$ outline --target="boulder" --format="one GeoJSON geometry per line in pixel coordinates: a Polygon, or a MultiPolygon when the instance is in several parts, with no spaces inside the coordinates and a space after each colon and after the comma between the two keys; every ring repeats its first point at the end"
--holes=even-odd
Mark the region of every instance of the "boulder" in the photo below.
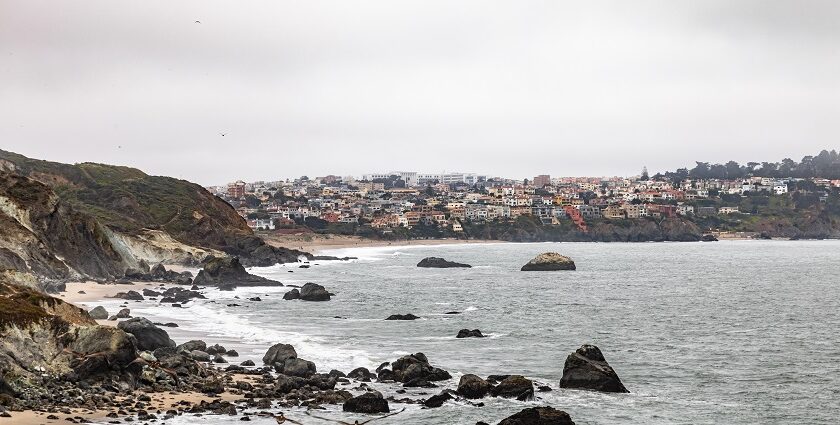
{"type": "Polygon", "coordinates": [[[145,288],[144,288],[142,292],[142,295],[148,297],[157,297],[161,295],[161,293],[156,291],[145,288]]]}
{"type": "Polygon", "coordinates": [[[369,414],[386,413],[390,412],[388,402],[384,399],[380,393],[374,392],[370,392],[351,398],[343,403],[343,411],[347,412],[369,414]]]}
{"type": "Polygon", "coordinates": [[[238,257],[222,257],[220,258],[212,258],[204,264],[203,268],[193,280],[192,283],[201,286],[212,286],[230,290],[238,286],[283,286],[280,282],[253,275],[247,272],[238,257]]]}
{"type": "Polygon", "coordinates": [[[283,299],[286,300],[295,300],[300,299],[300,293],[299,289],[295,288],[283,294],[283,299]]]}
{"type": "Polygon", "coordinates": [[[417,267],[426,268],[469,268],[472,266],[468,264],[454,262],[446,260],[442,258],[436,257],[426,257],[420,261],[417,265],[417,267]]]}
{"type": "Polygon", "coordinates": [[[144,297],[139,293],[135,291],[131,290],[127,292],[119,292],[112,297],[126,300],[139,301],[144,300],[144,297]]]}
{"type": "Polygon", "coordinates": [[[391,372],[393,372],[393,379],[398,382],[407,383],[412,381],[417,382],[421,380],[430,382],[450,379],[451,375],[446,370],[431,366],[426,357],[423,353],[416,353],[416,354],[405,356],[393,362],[391,372]]]}
{"type": "Polygon", "coordinates": [[[370,382],[372,379],[376,378],[376,374],[372,373],[368,369],[363,367],[360,367],[353,370],[347,374],[347,377],[359,381],[366,382],[370,382]]]}
{"type": "Polygon", "coordinates": [[[130,309],[126,308],[124,308],[120,310],[119,311],[115,316],[115,318],[119,319],[122,318],[130,318],[130,309]]]}
{"type": "Polygon", "coordinates": [[[215,344],[215,345],[207,347],[206,352],[212,355],[221,354],[225,353],[227,351],[226,348],[218,344],[215,344]]]}
{"type": "Polygon", "coordinates": [[[158,348],[169,347],[175,347],[175,342],[169,338],[168,334],[165,330],[161,329],[145,318],[137,317],[118,323],[118,328],[134,336],[137,342],[137,349],[144,351],[152,351],[158,348]]]}
{"type": "Polygon", "coordinates": [[[330,300],[331,294],[322,286],[311,282],[307,283],[300,288],[300,299],[306,301],[326,301],[330,300]]]}
{"type": "Polygon", "coordinates": [[[466,329],[461,329],[456,336],[456,338],[472,338],[470,337],[478,338],[482,338],[486,337],[481,333],[481,331],[477,329],[472,330],[466,329]]]}
{"type": "Polygon", "coordinates": [[[567,270],[575,270],[576,268],[574,261],[570,258],[553,252],[548,252],[539,255],[533,259],[521,268],[521,271],[544,271],[567,270]]]}
{"type": "Polygon", "coordinates": [[[273,365],[284,362],[288,359],[297,358],[297,353],[292,345],[279,343],[271,346],[263,358],[264,365],[273,365]]]}
{"type": "Polygon", "coordinates": [[[571,388],[592,390],[596,391],[625,393],[629,392],[623,385],[615,371],[606,361],[599,348],[593,345],[583,345],[567,357],[560,383],[560,388],[571,388]]]}
{"type": "Polygon", "coordinates": [[[246,360],[240,363],[241,366],[248,366],[250,367],[255,366],[255,362],[254,362],[251,360],[246,360]]]}
{"type": "Polygon", "coordinates": [[[485,397],[492,388],[492,386],[486,381],[476,375],[470,374],[466,374],[461,377],[457,389],[457,393],[462,396],[469,399],[479,399],[485,397]]]}
{"type": "Polygon", "coordinates": [[[204,351],[199,350],[195,349],[197,350],[190,351],[190,357],[195,360],[200,361],[206,362],[210,362],[211,358],[210,354],[204,351]]]}
{"type": "Polygon", "coordinates": [[[389,316],[384,320],[415,320],[421,318],[418,316],[416,316],[412,314],[396,314],[389,316]]]}
{"type": "Polygon", "coordinates": [[[520,375],[511,375],[500,382],[489,392],[495,397],[514,398],[523,401],[532,399],[534,396],[534,387],[532,381],[520,375]]]}
{"type": "Polygon", "coordinates": [[[440,407],[447,401],[454,399],[453,395],[448,391],[443,391],[443,392],[428,398],[423,403],[424,406],[430,408],[436,408],[440,407]]]}
{"type": "Polygon", "coordinates": [[[82,380],[108,372],[114,367],[122,368],[126,367],[138,357],[137,347],[133,338],[122,330],[109,326],[89,326],[74,328],[70,335],[70,342],[68,347],[72,352],[88,356],[76,358],[70,365],[74,368],[74,380],[82,380]]]}
{"type": "Polygon", "coordinates": [[[179,351],[181,350],[189,352],[195,351],[197,350],[206,352],[207,346],[205,342],[201,340],[191,340],[176,347],[179,351]]]}
{"type": "Polygon", "coordinates": [[[105,320],[110,316],[105,308],[101,306],[97,306],[89,311],[89,314],[92,319],[97,320],[105,320]]]}
{"type": "Polygon", "coordinates": [[[297,358],[290,358],[281,363],[275,363],[274,366],[276,371],[285,375],[298,377],[307,378],[317,373],[316,366],[313,362],[297,358]]]}
{"type": "Polygon", "coordinates": [[[502,420],[498,425],[575,425],[568,413],[549,407],[533,407],[524,409],[517,413],[502,420]]]}

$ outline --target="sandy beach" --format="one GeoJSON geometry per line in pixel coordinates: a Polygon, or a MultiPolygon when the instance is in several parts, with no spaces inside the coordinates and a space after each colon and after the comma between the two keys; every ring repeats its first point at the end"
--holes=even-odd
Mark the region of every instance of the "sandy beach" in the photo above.
{"type": "Polygon", "coordinates": [[[417,246],[463,244],[497,243],[503,241],[483,240],[448,239],[404,240],[389,241],[368,239],[355,236],[325,235],[311,233],[299,234],[260,233],[259,236],[272,246],[302,250],[317,255],[326,250],[359,247],[400,246],[417,246]]]}

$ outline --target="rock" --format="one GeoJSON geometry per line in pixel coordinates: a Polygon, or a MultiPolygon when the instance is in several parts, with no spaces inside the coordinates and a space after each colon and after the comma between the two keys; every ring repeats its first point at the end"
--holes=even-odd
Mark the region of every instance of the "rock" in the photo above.
{"type": "Polygon", "coordinates": [[[290,376],[305,378],[312,376],[316,373],[316,366],[313,362],[297,358],[291,358],[284,361],[281,368],[280,363],[275,363],[275,370],[279,373],[290,376]]]}
{"type": "Polygon", "coordinates": [[[217,355],[214,356],[213,361],[215,363],[221,364],[224,363],[228,363],[222,356],[217,354],[217,355]]]}
{"type": "Polygon", "coordinates": [[[124,299],[126,300],[141,301],[145,299],[141,294],[135,291],[131,290],[127,292],[119,292],[112,297],[115,298],[124,299]]]}
{"type": "Polygon", "coordinates": [[[263,359],[264,364],[269,365],[274,365],[278,363],[282,364],[284,362],[288,359],[297,358],[297,353],[292,345],[279,343],[269,348],[263,359]]]}
{"type": "Polygon", "coordinates": [[[209,354],[213,355],[225,353],[227,351],[226,348],[218,344],[209,347],[208,346],[206,350],[209,354]]]}
{"type": "Polygon", "coordinates": [[[195,360],[200,361],[206,362],[210,362],[211,358],[210,354],[206,352],[198,350],[194,350],[190,352],[190,357],[195,360]]]}
{"type": "Polygon", "coordinates": [[[532,408],[527,408],[501,421],[498,425],[575,425],[568,413],[549,407],[534,407],[532,408]]]}
{"type": "Polygon", "coordinates": [[[485,397],[492,388],[492,386],[486,381],[476,375],[470,374],[466,374],[461,377],[457,388],[457,393],[462,396],[469,399],[479,399],[485,397]]]}
{"type": "Polygon", "coordinates": [[[246,360],[242,362],[239,364],[242,366],[255,366],[255,362],[254,362],[251,360],[246,360]]]}
{"type": "Polygon", "coordinates": [[[146,289],[143,289],[142,295],[148,297],[157,297],[161,295],[161,293],[156,291],[145,288],[146,289]]]}
{"type": "Polygon", "coordinates": [[[714,242],[718,241],[718,238],[711,234],[703,234],[700,240],[703,242],[714,242]]]}
{"type": "Polygon", "coordinates": [[[423,403],[424,406],[430,408],[437,408],[442,406],[445,402],[454,398],[448,391],[443,391],[443,392],[428,398],[423,403]]]}
{"type": "Polygon", "coordinates": [[[534,387],[532,381],[520,375],[511,375],[500,382],[489,392],[495,397],[514,398],[523,401],[532,399],[534,395],[534,387]]]}
{"type": "Polygon", "coordinates": [[[300,288],[300,299],[306,301],[326,301],[330,300],[331,294],[322,286],[311,282],[307,283],[300,288]]]}
{"type": "Polygon", "coordinates": [[[235,350],[232,349],[227,351],[223,354],[226,356],[233,357],[238,357],[239,355],[239,353],[235,350]]]}
{"type": "Polygon", "coordinates": [[[347,374],[347,377],[353,379],[360,381],[366,382],[370,382],[372,379],[376,378],[376,375],[368,370],[368,368],[360,367],[353,370],[347,374]]]}
{"type": "Polygon", "coordinates": [[[175,342],[170,339],[166,331],[157,327],[150,320],[143,318],[132,318],[118,324],[118,328],[130,334],[134,335],[137,341],[137,349],[145,351],[152,351],[158,348],[169,347],[175,347],[175,342]]]}
{"type": "Polygon", "coordinates": [[[614,392],[625,393],[629,392],[624,386],[616,373],[606,361],[599,348],[593,345],[583,345],[567,357],[560,383],[560,388],[573,388],[607,392],[614,392]]]}
{"type": "Polygon", "coordinates": [[[205,342],[201,340],[191,340],[176,347],[179,351],[181,350],[189,352],[196,350],[206,352],[207,346],[205,342]]]}
{"type": "Polygon", "coordinates": [[[300,299],[300,291],[296,288],[295,288],[290,291],[286,292],[283,296],[284,301],[285,300],[295,300],[300,299]]]}
{"type": "Polygon", "coordinates": [[[395,314],[386,318],[385,320],[415,320],[421,318],[412,314],[395,314]]]}
{"type": "Polygon", "coordinates": [[[468,338],[473,337],[478,338],[482,338],[486,337],[481,333],[481,331],[477,329],[472,330],[466,329],[461,329],[458,333],[456,337],[457,338],[468,338]]]}
{"type": "Polygon", "coordinates": [[[101,306],[97,306],[89,311],[89,313],[92,319],[97,320],[105,320],[110,316],[105,308],[101,306]]]}
{"type": "Polygon", "coordinates": [[[446,260],[442,258],[436,257],[426,257],[420,261],[417,265],[417,267],[428,268],[469,268],[472,266],[468,264],[454,262],[446,260]]]}
{"type": "Polygon", "coordinates": [[[343,411],[347,412],[368,414],[385,413],[391,412],[387,402],[380,393],[370,392],[352,398],[344,402],[343,407],[343,411]]]}
{"type": "Polygon", "coordinates": [[[124,308],[120,310],[119,311],[115,316],[115,318],[119,319],[122,318],[130,318],[130,309],[126,308],[124,308]]]}
{"type": "MultiPolygon", "coordinates": [[[[398,382],[407,383],[418,379],[432,382],[450,379],[451,375],[445,370],[431,366],[428,361],[425,355],[421,353],[405,356],[393,362],[391,372],[393,372],[393,379],[398,382]]],[[[385,370],[383,369],[380,374],[385,370]]]]}
{"type": "Polygon", "coordinates": [[[575,270],[576,268],[574,261],[570,258],[553,252],[548,252],[539,255],[521,268],[521,271],[544,271],[567,270],[575,270]]]}
{"type": "Polygon", "coordinates": [[[247,272],[238,257],[224,257],[220,258],[212,258],[204,264],[203,268],[193,280],[193,284],[201,286],[213,286],[222,289],[232,289],[239,286],[284,286],[279,282],[253,275],[247,272]]]}
{"type": "Polygon", "coordinates": [[[98,354],[80,359],[70,363],[74,370],[73,380],[83,380],[90,377],[108,373],[112,367],[126,367],[138,357],[137,347],[134,339],[122,330],[109,326],[89,326],[74,328],[68,336],[70,342],[68,348],[74,352],[84,354],[98,354]]]}

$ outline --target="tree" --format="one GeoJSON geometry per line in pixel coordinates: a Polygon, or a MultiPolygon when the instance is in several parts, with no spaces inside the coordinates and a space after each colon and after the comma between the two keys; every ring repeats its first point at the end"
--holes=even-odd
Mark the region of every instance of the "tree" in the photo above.
{"type": "Polygon", "coordinates": [[[647,167],[645,166],[644,165],[641,172],[640,181],[646,181],[650,180],[650,178],[647,167]]]}

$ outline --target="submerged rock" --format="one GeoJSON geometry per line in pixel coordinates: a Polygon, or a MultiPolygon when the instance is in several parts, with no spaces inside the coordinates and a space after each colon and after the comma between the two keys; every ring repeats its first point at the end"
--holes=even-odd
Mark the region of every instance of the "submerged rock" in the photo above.
{"type": "Polygon", "coordinates": [[[539,255],[521,268],[521,271],[545,271],[568,270],[575,270],[576,268],[574,261],[570,258],[553,252],[548,252],[539,255]]]}
{"type": "Polygon", "coordinates": [[[575,425],[568,413],[549,407],[535,407],[524,409],[517,413],[502,420],[498,425],[575,425]]]}
{"type": "Polygon", "coordinates": [[[560,388],[572,388],[594,390],[594,391],[628,393],[629,392],[625,387],[614,370],[606,361],[599,348],[593,345],[583,345],[567,357],[560,383],[560,388]]]}
{"type": "Polygon", "coordinates": [[[442,258],[436,257],[426,257],[420,261],[417,265],[417,267],[426,268],[470,268],[472,265],[450,261],[442,258]]]}
{"type": "Polygon", "coordinates": [[[414,320],[419,319],[419,316],[416,316],[412,314],[395,314],[386,318],[385,320],[414,320]]]}

